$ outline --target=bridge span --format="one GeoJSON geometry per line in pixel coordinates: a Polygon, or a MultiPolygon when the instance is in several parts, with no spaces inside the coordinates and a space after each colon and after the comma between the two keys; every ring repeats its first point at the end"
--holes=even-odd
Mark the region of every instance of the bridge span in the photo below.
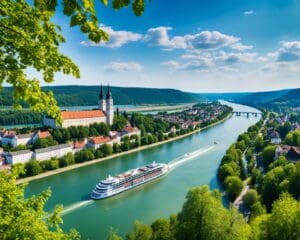
{"type": "Polygon", "coordinates": [[[233,113],[237,116],[245,116],[250,117],[248,116],[253,116],[257,117],[257,116],[262,114],[261,112],[257,112],[245,111],[234,111],[233,113]]]}

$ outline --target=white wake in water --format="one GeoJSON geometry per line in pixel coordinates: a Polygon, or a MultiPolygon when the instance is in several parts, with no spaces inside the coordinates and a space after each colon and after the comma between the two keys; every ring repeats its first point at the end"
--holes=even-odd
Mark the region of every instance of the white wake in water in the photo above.
{"type": "Polygon", "coordinates": [[[208,147],[204,149],[203,148],[190,153],[188,153],[179,158],[180,159],[173,160],[168,164],[171,169],[172,169],[178,166],[199,156],[211,150],[216,146],[214,145],[209,147],[208,147]]]}
{"type": "Polygon", "coordinates": [[[70,205],[65,208],[64,209],[60,214],[62,216],[63,216],[78,209],[88,205],[94,202],[92,201],[94,200],[86,200],[84,201],[83,201],[70,205]]]}

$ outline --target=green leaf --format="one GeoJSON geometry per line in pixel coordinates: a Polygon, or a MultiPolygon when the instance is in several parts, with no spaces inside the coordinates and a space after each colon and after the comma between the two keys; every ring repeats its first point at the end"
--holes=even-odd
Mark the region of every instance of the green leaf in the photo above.
{"type": "Polygon", "coordinates": [[[101,0],[101,3],[106,6],[108,5],[108,0],[101,0]]]}

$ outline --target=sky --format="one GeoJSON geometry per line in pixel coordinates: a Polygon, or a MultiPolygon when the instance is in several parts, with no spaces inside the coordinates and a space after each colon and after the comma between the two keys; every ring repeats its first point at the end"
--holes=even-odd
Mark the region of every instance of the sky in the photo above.
{"type": "Polygon", "coordinates": [[[71,77],[58,74],[54,85],[94,85],[102,83],[117,86],[126,86],[164,88],[173,88],[193,92],[238,92],[259,91],[300,87],[300,0],[190,0],[186,1],[172,0],[154,0],[147,2],[144,14],[140,17],[135,16],[130,8],[116,11],[104,6],[97,0],[97,10],[100,22],[99,26],[110,34],[110,40],[106,43],[94,44],[76,28],[69,28],[68,23],[69,19],[61,15],[55,16],[55,21],[61,25],[67,42],[61,46],[61,51],[72,58],[81,69],[81,78],[77,80],[71,77]]]}

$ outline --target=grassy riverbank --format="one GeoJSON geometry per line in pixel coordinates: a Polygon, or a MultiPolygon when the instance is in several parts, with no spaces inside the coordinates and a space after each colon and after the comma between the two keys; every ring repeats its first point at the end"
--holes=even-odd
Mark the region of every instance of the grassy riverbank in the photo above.
{"type": "Polygon", "coordinates": [[[157,146],[170,142],[178,140],[186,137],[196,133],[212,127],[217,125],[225,121],[231,117],[232,113],[227,116],[221,120],[218,121],[207,126],[193,131],[183,135],[178,136],[162,141],[148,145],[139,147],[128,151],[115,154],[102,158],[84,162],[82,163],[76,163],[76,164],[50,171],[45,172],[38,175],[24,178],[17,180],[17,184],[19,184],[43,178],[49,176],[57,174],[74,169],[93,164],[111,159],[125,155],[140,151],[157,146]]]}

